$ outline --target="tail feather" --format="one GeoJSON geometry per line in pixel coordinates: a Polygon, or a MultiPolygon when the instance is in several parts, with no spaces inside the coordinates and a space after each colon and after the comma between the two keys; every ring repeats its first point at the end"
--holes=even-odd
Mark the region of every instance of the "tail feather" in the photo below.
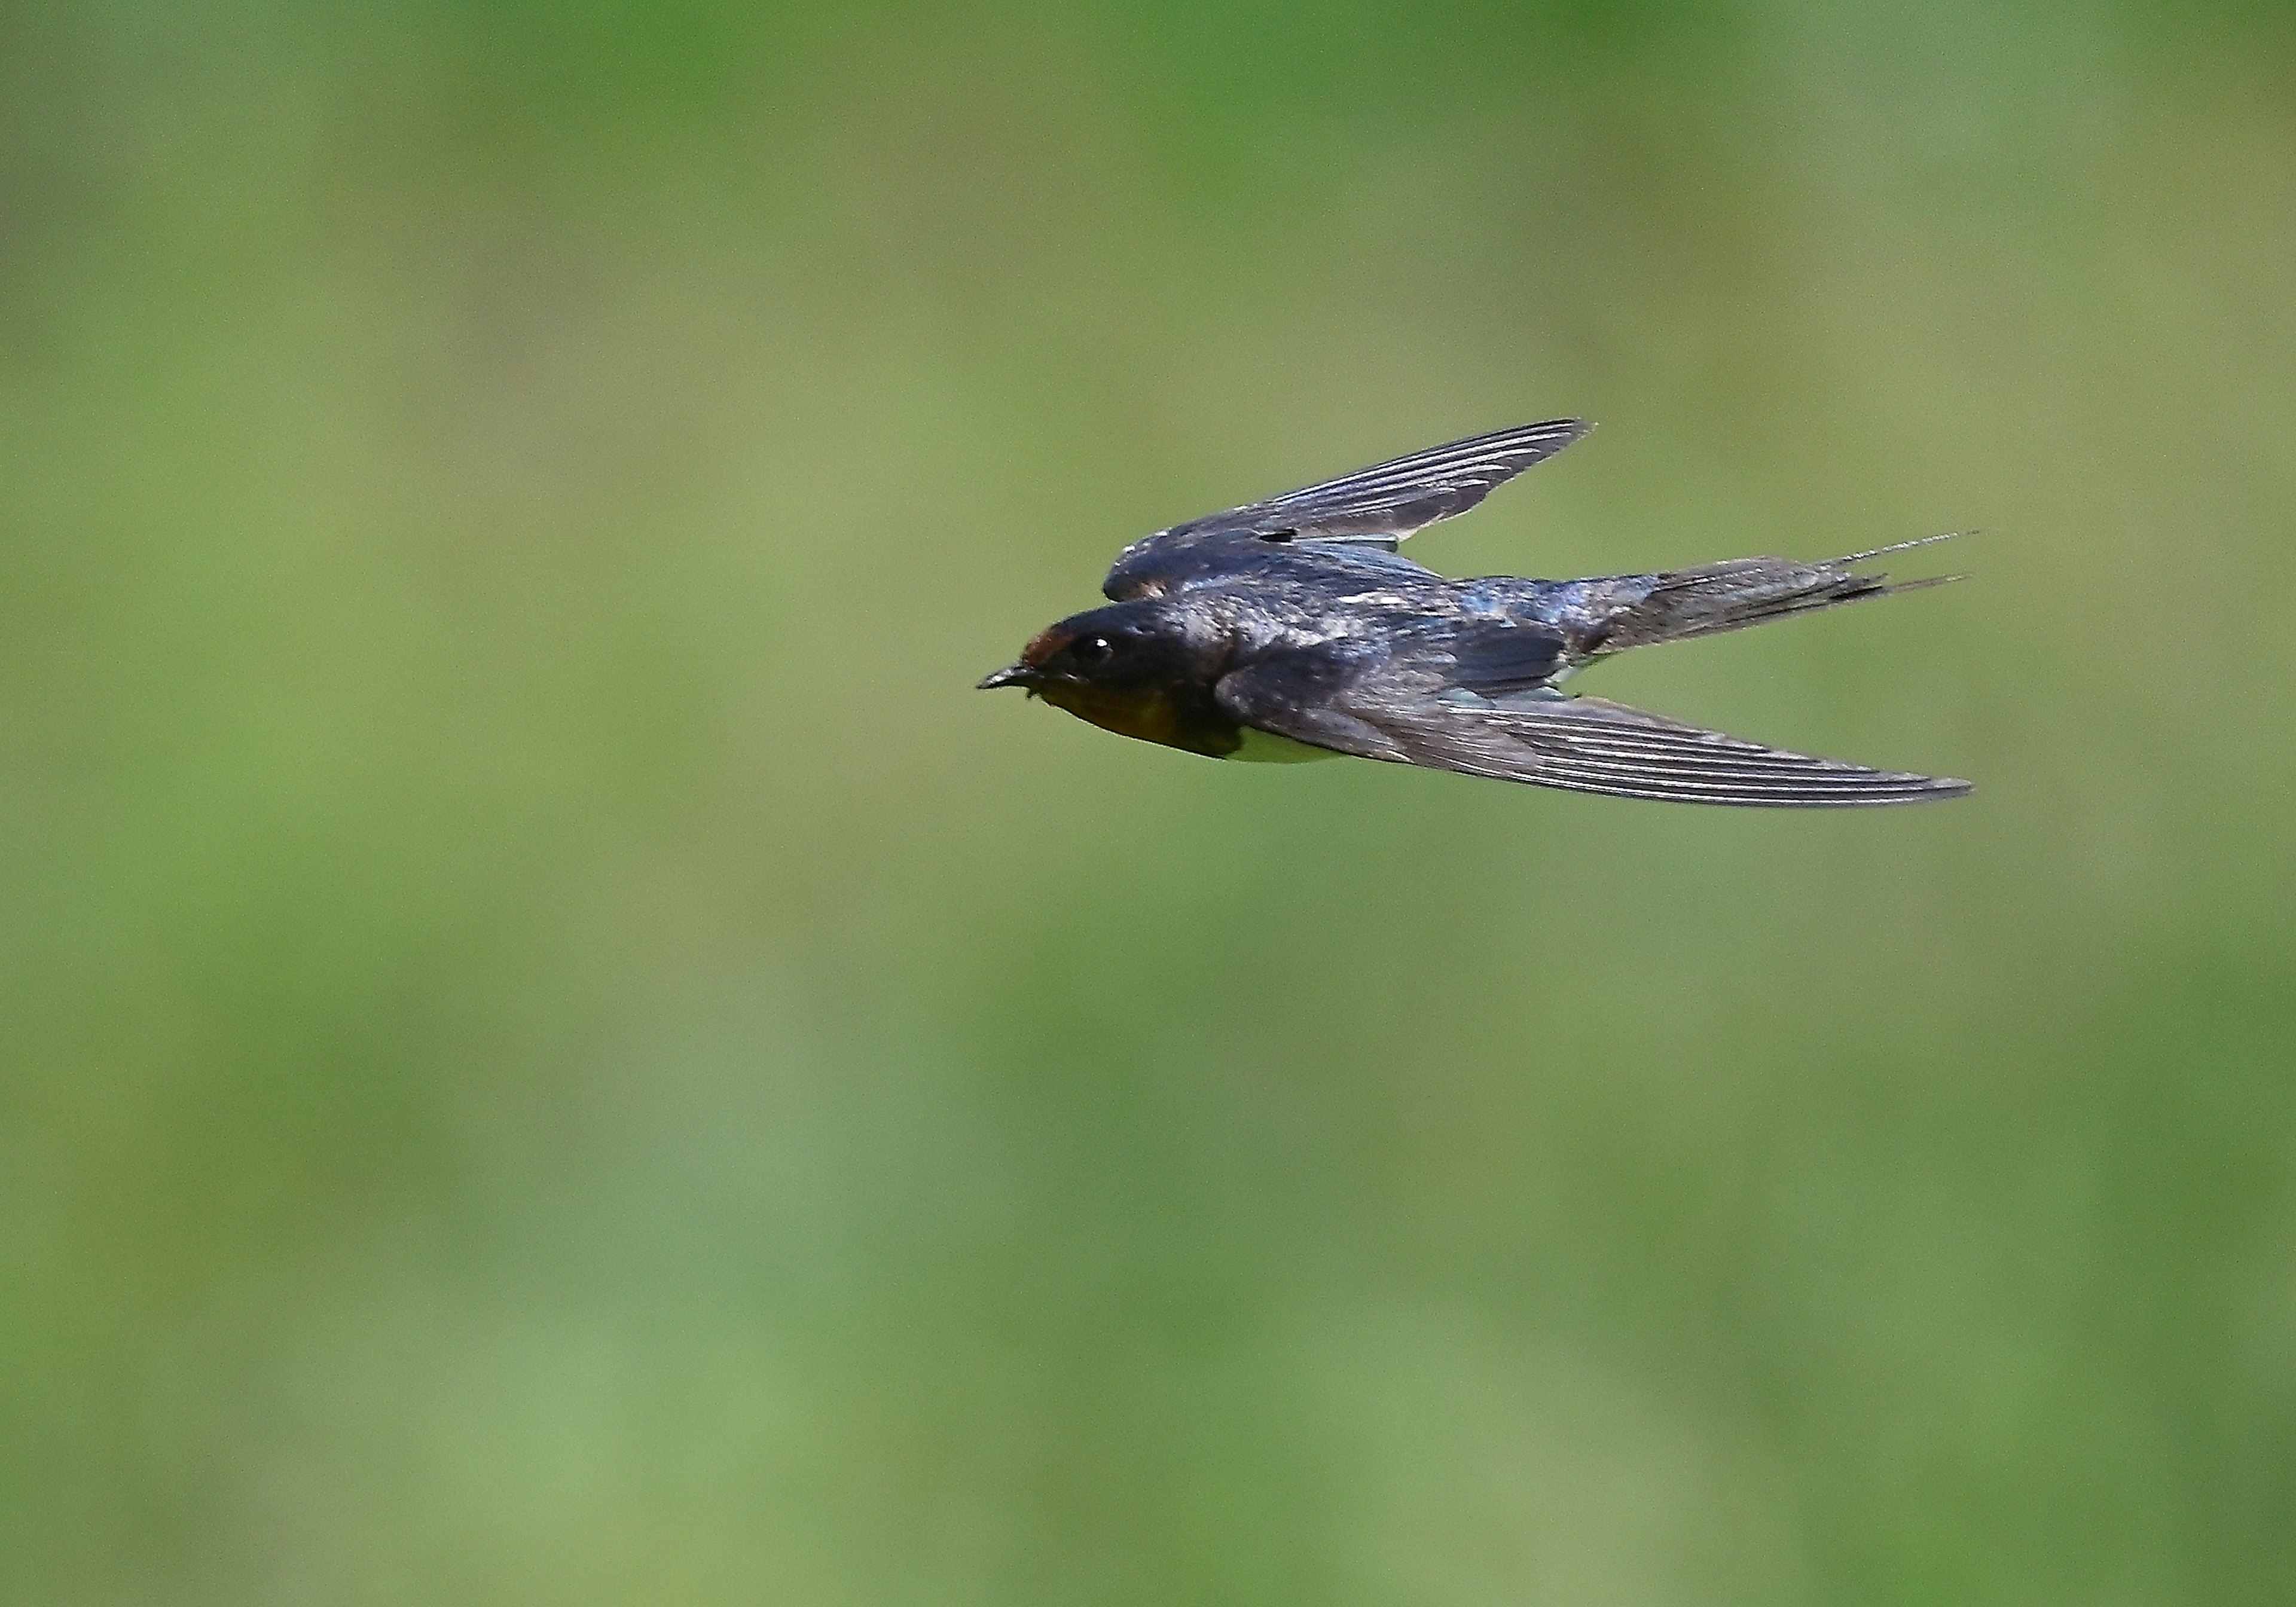
{"type": "Polygon", "coordinates": [[[1870,598],[1923,589],[1964,578],[1956,573],[1890,584],[1885,574],[1857,574],[1851,566],[1882,554],[1934,544],[1959,532],[1948,532],[1811,563],[1770,557],[1728,561],[1659,574],[1645,595],[1611,618],[1600,653],[1728,631],[1870,598]]]}

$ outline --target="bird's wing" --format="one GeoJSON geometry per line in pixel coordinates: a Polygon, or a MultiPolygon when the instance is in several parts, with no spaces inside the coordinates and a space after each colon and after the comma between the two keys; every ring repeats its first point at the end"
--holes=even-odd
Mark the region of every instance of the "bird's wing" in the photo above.
{"type": "Polygon", "coordinates": [[[1230,532],[1279,538],[1370,545],[1391,550],[1419,529],[1472,509],[1497,486],[1580,439],[1592,426],[1578,419],[1561,419],[1504,429],[1420,451],[1316,484],[1176,526],[1171,533],[1230,532]]]}
{"type": "Polygon", "coordinates": [[[1335,651],[1319,648],[1287,655],[1231,673],[1215,689],[1223,709],[1242,724],[1341,753],[1570,790],[1661,800],[1755,807],[1832,807],[1901,804],[1957,796],[1972,791],[1965,781],[1880,770],[1769,748],[1597,699],[1517,694],[1489,698],[1444,687],[1418,667],[1365,666],[1335,651]]]}
{"type": "Polygon", "coordinates": [[[1267,499],[1174,525],[1130,545],[1119,558],[1103,589],[1113,598],[1174,588],[1199,566],[1204,545],[1238,538],[1395,552],[1402,540],[1428,525],[1470,510],[1503,482],[1574,442],[1593,427],[1583,420],[1560,419],[1505,429],[1430,448],[1267,499]]]}

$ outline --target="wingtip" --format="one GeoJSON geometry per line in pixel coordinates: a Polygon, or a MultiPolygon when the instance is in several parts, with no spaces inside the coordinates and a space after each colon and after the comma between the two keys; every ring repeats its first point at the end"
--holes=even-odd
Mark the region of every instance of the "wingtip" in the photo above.
{"type": "Polygon", "coordinates": [[[1896,790],[1878,790],[1867,801],[1876,804],[1891,805],[1940,802],[1970,795],[1974,790],[1972,783],[1957,778],[1906,774],[1902,778],[1903,786],[1896,790]]]}

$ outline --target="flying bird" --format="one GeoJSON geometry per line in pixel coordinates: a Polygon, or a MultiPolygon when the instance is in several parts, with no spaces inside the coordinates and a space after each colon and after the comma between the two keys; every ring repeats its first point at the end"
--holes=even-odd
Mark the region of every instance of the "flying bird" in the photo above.
{"type": "Polygon", "coordinates": [[[1400,542],[1425,527],[1472,509],[1498,486],[1583,437],[1590,423],[1562,418],[1474,436],[1153,533],[1124,550],[1103,585],[1110,603],[1055,622],[980,687],[1018,686],[1095,725],[1130,736],[1221,758],[1283,760],[1349,755],[1587,792],[1713,805],[1825,807],[1913,803],[1967,794],[1966,781],[1880,769],[1785,751],[1560,689],[1566,677],[1595,660],[1636,647],[1701,636],[1941,583],[1956,575],[1892,583],[1855,567],[1878,556],[1948,538],[1939,535],[1816,562],[1759,556],[1671,570],[1561,581],[1511,577],[1448,579],[1398,553],[1400,542]]]}

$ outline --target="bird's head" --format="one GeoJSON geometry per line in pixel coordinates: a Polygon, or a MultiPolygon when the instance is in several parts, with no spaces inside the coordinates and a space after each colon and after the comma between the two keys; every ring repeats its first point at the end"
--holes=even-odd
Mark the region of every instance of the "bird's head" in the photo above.
{"type": "Polygon", "coordinates": [[[1070,617],[1044,629],[1026,644],[1018,660],[980,682],[980,689],[1018,685],[1056,702],[1062,688],[1095,688],[1115,691],[1170,685],[1186,679],[1194,659],[1185,620],[1157,599],[1111,604],[1070,617]]]}
{"type": "Polygon", "coordinates": [[[1016,685],[1099,726],[1145,740],[1205,751],[1207,738],[1199,733],[1219,655],[1218,644],[1180,608],[1163,599],[1142,599],[1098,608],[1062,619],[1041,632],[1027,644],[1018,660],[978,683],[982,690],[1016,685]]]}

